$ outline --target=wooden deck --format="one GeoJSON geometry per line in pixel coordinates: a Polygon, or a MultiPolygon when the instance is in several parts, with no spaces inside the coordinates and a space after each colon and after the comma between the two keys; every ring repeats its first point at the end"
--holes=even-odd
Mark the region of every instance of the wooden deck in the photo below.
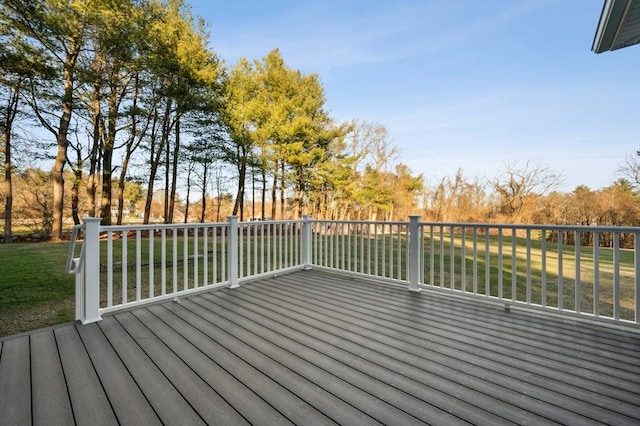
{"type": "Polygon", "coordinates": [[[263,279],[234,290],[225,289],[112,315],[92,325],[69,324],[0,340],[0,425],[56,424],[67,425],[129,424],[133,425],[252,424],[268,425],[299,424],[469,424],[640,424],[640,332],[560,319],[545,314],[514,310],[508,312],[496,305],[429,292],[413,293],[402,288],[311,270],[263,279]]]}

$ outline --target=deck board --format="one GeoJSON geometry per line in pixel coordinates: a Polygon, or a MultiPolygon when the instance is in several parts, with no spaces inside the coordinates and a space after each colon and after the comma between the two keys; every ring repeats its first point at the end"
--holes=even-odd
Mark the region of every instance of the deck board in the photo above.
{"type": "Polygon", "coordinates": [[[53,331],[55,337],[69,395],[76,424],[112,425],[117,423],[115,415],[93,365],[76,329],[75,325],[71,324],[58,328],[53,331]]]}
{"type": "MultiPolygon", "coordinates": [[[[166,377],[207,424],[245,425],[249,423],[221,397],[177,355],[135,317],[129,311],[115,316],[120,325],[127,330],[135,341],[149,358],[166,377]]],[[[174,404],[166,404],[167,407],[172,408],[174,404]]]]}
{"type": "Polygon", "coordinates": [[[0,339],[0,424],[230,424],[234,425],[419,424],[601,424],[634,425],[640,422],[640,332],[513,308],[508,312],[498,305],[427,290],[420,293],[407,292],[403,287],[313,270],[260,279],[234,290],[222,289],[105,316],[103,321],[91,325],[70,324],[0,339]]]}
{"type": "Polygon", "coordinates": [[[50,332],[42,332],[31,335],[30,340],[31,372],[31,379],[33,388],[32,397],[33,423],[37,425],[57,425],[64,426],[74,423],[73,415],[62,368],[60,358],[50,354],[57,354],[57,347],[54,334],[50,332]]]}
{"type": "Polygon", "coordinates": [[[132,376],[116,353],[97,323],[78,327],[78,332],[86,348],[88,354],[119,422],[125,424],[162,424],[151,405],[142,392],[132,376]]]}
{"type": "Polygon", "coordinates": [[[110,343],[133,380],[139,388],[163,424],[185,424],[194,425],[205,424],[203,421],[163,373],[134,341],[113,317],[108,317],[97,324],[110,343]]]}
{"type": "MultiPolygon", "coordinates": [[[[178,319],[170,317],[168,312],[159,311],[158,317],[148,310],[136,310],[133,315],[161,340],[186,364],[213,389],[248,421],[254,424],[261,423],[267,425],[287,425],[287,419],[274,408],[258,396],[249,388],[244,385],[241,380],[243,376],[236,377],[222,367],[235,365],[232,355],[212,348],[211,353],[216,355],[214,360],[196,346],[190,343],[186,337],[193,335],[197,341],[206,340],[202,334],[198,335],[193,329],[190,333],[187,328],[183,334],[173,329],[172,325],[179,329],[178,319]]],[[[251,374],[251,366],[239,365],[240,373],[251,374]]],[[[267,382],[264,386],[268,389],[271,384],[267,382]]]]}
{"type": "Polygon", "coordinates": [[[29,339],[17,339],[4,342],[1,349],[0,358],[0,413],[2,413],[2,417],[0,417],[0,424],[30,424],[32,420],[30,399],[31,391],[30,372],[29,339]]]}

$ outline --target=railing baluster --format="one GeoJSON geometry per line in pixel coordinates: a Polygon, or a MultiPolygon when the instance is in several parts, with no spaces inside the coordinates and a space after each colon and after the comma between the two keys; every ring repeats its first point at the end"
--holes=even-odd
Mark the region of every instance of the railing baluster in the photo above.
{"type": "Polygon", "coordinates": [[[563,267],[563,243],[564,233],[560,230],[558,230],[558,244],[557,242],[558,250],[558,287],[557,291],[558,303],[558,308],[561,312],[564,308],[563,297],[564,288],[563,267]]]}
{"type": "MultiPolygon", "coordinates": [[[[396,255],[397,272],[396,274],[398,279],[402,279],[402,262],[403,258],[402,253],[402,229],[401,225],[397,225],[397,257],[396,255]]],[[[406,273],[406,280],[408,280],[409,275],[406,273]]],[[[405,234],[408,239],[408,233],[405,232],[405,234]]],[[[408,265],[408,260],[404,262],[408,265]]],[[[407,243],[408,245],[408,240],[407,243]]]]}
{"type": "Polygon", "coordinates": [[[387,275],[386,258],[386,224],[382,224],[382,234],[381,238],[382,252],[382,266],[381,264],[382,270],[381,275],[384,277],[388,276],[387,275]]]}
{"type": "Polygon", "coordinates": [[[503,262],[503,228],[498,226],[498,287],[498,297],[501,301],[504,296],[504,281],[503,272],[504,267],[503,262]]]}
{"type": "Polygon", "coordinates": [[[531,231],[528,227],[526,230],[526,303],[531,305],[532,293],[532,278],[531,273],[532,275],[531,260],[531,231]]]}
{"type": "Polygon", "coordinates": [[[123,230],[122,235],[122,271],[122,304],[128,303],[128,240],[128,232],[123,230]]]}
{"type": "Polygon", "coordinates": [[[209,228],[205,226],[203,229],[203,286],[208,286],[209,282],[209,278],[208,263],[209,261],[208,257],[209,251],[208,240],[209,228]]]}
{"type": "Polygon", "coordinates": [[[582,292],[581,285],[581,234],[579,230],[574,233],[574,244],[575,258],[574,265],[575,263],[575,268],[574,303],[575,305],[574,310],[577,314],[581,312],[581,296],[582,292]]]}
{"type": "Polygon", "coordinates": [[[107,307],[113,306],[113,234],[110,230],[107,233],[107,307]]]}
{"type": "MultiPolygon", "coordinates": [[[[267,227],[267,238],[268,236],[267,243],[267,269],[271,271],[271,267],[272,263],[275,264],[275,262],[273,262],[272,254],[272,249],[274,242],[275,238],[272,234],[273,226],[272,224],[268,224],[267,227]]],[[[274,251],[273,251],[274,254],[276,252],[274,251]]]]}
{"type": "Polygon", "coordinates": [[[283,225],[281,222],[278,227],[278,232],[279,236],[278,241],[279,249],[278,254],[279,260],[278,264],[275,268],[282,268],[283,266],[283,251],[287,249],[286,248],[283,244],[283,225]]]}
{"type": "Polygon", "coordinates": [[[194,239],[193,246],[194,244],[193,251],[193,288],[199,288],[199,237],[198,226],[193,228],[194,239]]]}
{"type": "MultiPolygon", "coordinates": [[[[600,275],[599,271],[600,243],[600,233],[597,231],[594,232],[593,251],[593,284],[594,288],[593,293],[593,311],[595,316],[598,317],[600,316],[600,275]]],[[[636,267],[635,272],[637,278],[639,272],[640,268],[636,267]]],[[[639,306],[636,304],[636,308],[639,306]]]]}
{"type": "Polygon", "coordinates": [[[137,230],[136,233],[136,301],[140,301],[141,299],[141,258],[141,230],[137,230]]]}
{"type": "Polygon", "coordinates": [[[189,268],[189,244],[188,235],[189,233],[188,228],[183,228],[183,290],[188,290],[189,268]]]}
{"type": "Polygon", "coordinates": [[[346,267],[346,271],[351,272],[353,272],[352,265],[351,234],[352,230],[351,229],[351,225],[350,223],[346,223],[347,232],[346,239],[346,260],[347,264],[346,267]]]}
{"type": "Polygon", "coordinates": [[[374,275],[378,275],[378,226],[376,223],[373,224],[374,228],[374,257],[375,259],[374,264],[374,275]]]}
{"type": "Polygon", "coordinates": [[[216,284],[224,280],[218,279],[218,271],[217,267],[219,255],[218,257],[219,252],[217,244],[217,237],[218,229],[221,229],[216,226],[212,230],[212,251],[213,249],[212,258],[212,284],[216,284]]]}
{"type": "Polygon", "coordinates": [[[613,315],[615,320],[620,320],[620,234],[618,231],[614,231],[613,234],[614,239],[613,244],[613,269],[614,267],[613,276],[613,315]]]}
{"type": "Polygon", "coordinates": [[[513,226],[511,236],[511,245],[512,249],[511,256],[511,266],[512,270],[511,283],[511,300],[515,302],[517,299],[517,230],[513,226]]]}
{"type": "Polygon", "coordinates": [[[634,321],[636,324],[640,324],[640,245],[639,240],[640,236],[640,232],[636,232],[632,235],[634,235],[634,296],[634,321]]]}
{"type": "Polygon", "coordinates": [[[430,281],[429,285],[434,287],[435,283],[435,248],[434,229],[434,225],[429,225],[430,233],[430,281]]]}
{"type": "Polygon", "coordinates": [[[173,251],[172,249],[173,277],[172,275],[173,281],[173,294],[177,293],[178,289],[178,233],[178,229],[174,227],[172,234],[172,245],[173,251]]]}
{"type": "Polygon", "coordinates": [[[477,233],[478,229],[475,225],[473,228],[473,294],[478,294],[478,244],[477,233]]]}
{"type": "Polygon", "coordinates": [[[444,284],[445,278],[444,274],[445,270],[444,263],[444,226],[441,225],[439,229],[440,229],[439,235],[440,241],[440,279],[439,286],[440,288],[444,288],[444,284]]]}
{"type": "Polygon", "coordinates": [[[161,232],[161,295],[165,296],[166,292],[166,270],[167,266],[166,259],[167,252],[166,251],[166,229],[162,227],[161,232]]]}
{"type": "Polygon", "coordinates": [[[460,267],[461,283],[461,290],[464,294],[466,291],[466,227],[463,225],[461,228],[461,263],[460,267]]]}
{"type": "Polygon", "coordinates": [[[148,255],[149,262],[148,283],[148,297],[153,299],[154,295],[154,287],[155,283],[154,276],[154,262],[155,258],[154,253],[154,230],[150,228],[148,235],[149,254],[148,255]]]}
{"type": "Polygon", "coordinates": [[[423,285],[425,283],[424,258],[425,252],[424,229],[424,225],[419,225],[419,253],[418,257],[419,273],[419,283],[423,285]]]}
{"type": "Polygon", "coordinates": [[[245,265],[245,234],[246,226],[239,222],[238,227],[238,278],[244,277],[245,265]]]}
{"type": "Polygon", "coordinates": [[[450,267],[450,286],[451,290],[455,290],[455,228],[452,226],[450,226],[450,235],[449,239],[450,247],[449,253],[450,267]]]}
{"type": "Polygon", "coordinates": [[[264,223],[260,223],[260,251],[261,255],[260,268],[260,273],[264,273],[266,272],[265,267],[265,255],[264,257],[265,249],[265,227],[264,223]]]}
{"type": "Polygon", "coordinates": [[[364,268],[365,257],[364,252],[365,254],[364,235],[364,227],[361,223],[359,230],[360,229],[359,237],[360,239],[360,264],[358,270],[359,272],[363,274],[365,273],[364,268]]]}
{"type": "Polygon", "coordinates": [[[255,274],[261,273],[260,272],[258,268],[258,248],[259,242],[258,229],[258,225],[254,223],[252,226],[254,234],[253,252],[254,266],[253,270],[255,274]]]}
{"type": "Polygon", "coordinates": [[[546,230],[542,228],[541,235],[541,302],[542,306],[547,306],[547,275],[546,271],[547,251],[546,230]]]}
{"type": "Polygon", "coordinates": [[[228,276],[227,272],[228,264],[227,244],[229,236],[228,237],[230,226],[230,224],[221,228],[221,260],[220,264],[221,272],[221,282],[225,282],[228,281],[228,276]]]}
{"type": "Polygon", "coordinates": [[[491,270],[490,261],[490,234],[488,226],[485,230],[485,296],[490,296],[490,274],[491,270]]]}

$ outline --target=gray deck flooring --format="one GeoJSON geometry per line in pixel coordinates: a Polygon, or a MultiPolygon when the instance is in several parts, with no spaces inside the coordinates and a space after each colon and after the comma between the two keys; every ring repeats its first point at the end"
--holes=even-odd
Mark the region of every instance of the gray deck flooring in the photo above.
{"type": "Polygon", "coordinates": [[[89,325],[69,324],[0,340],[0,425],[198,424],[232,425],[395,424],[575,424],[640,424],[640,333],[519,310],[506,311],[495,305],[425,291],[415,294],[402,288],[313,270],[302,271],[245,284],[234,290],[224,289],[107,316],[101,322],[89,325]]]}

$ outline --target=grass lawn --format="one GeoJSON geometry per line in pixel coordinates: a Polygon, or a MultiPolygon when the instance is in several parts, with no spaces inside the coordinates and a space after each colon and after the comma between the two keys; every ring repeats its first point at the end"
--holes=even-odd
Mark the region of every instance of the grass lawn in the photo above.
{"type": "Polygon", "coordinates": [[[74,320],[74,292],[75,280],[73,275],[66,274],[64,270],[69,242],[54,243],[50,242],[41,242],[37,243],[22,243],[0,244],[0,336],[8,335],[74,320]]]}

